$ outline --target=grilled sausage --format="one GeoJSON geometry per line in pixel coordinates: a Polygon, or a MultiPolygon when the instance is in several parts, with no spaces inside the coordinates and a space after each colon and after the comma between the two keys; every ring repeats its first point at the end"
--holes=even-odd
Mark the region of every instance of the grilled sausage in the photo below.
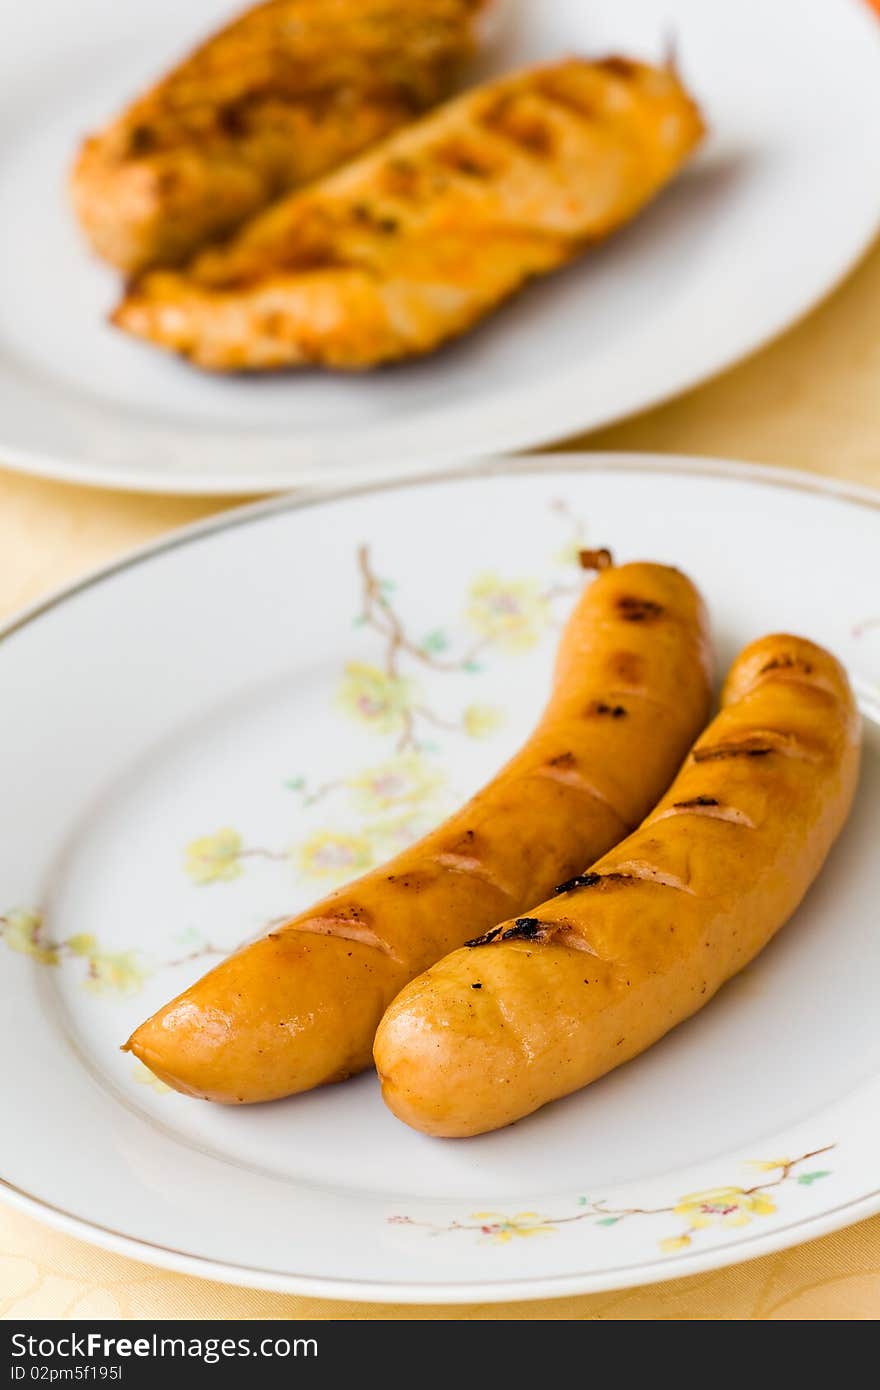
{"type": "Polygon", "coordinates": [[[637,1055],[708,1002],[722,984],[756,955],[797,908],[846,819],[856,787],[859,759],[859,719],[845,672],[827,651],[794,636],[770,636],[743,651],[727,679],[721,713],[698,740],[671,788],[639,829],[583,873],[559,885],[553,898],[444,959],[404,989],[387,1012],[378,1031],[374,1054],[388,1105],[405,1123],[435,1136],[466,1136],[497,1129],[590,1082],[637,1055]]]}
{"type": "Polygon", "coordinates": [[[126,1045],[161,1079],[190,1094],[228,1103],[270,1100],[344,1078],[369,1066],[374,1032],[385,1008],[408,980],[465,940],[549,892],[553,885],[617,841],[636,825],[669,781],[707,715],[710,698],[710,660],[703,604],[688,579],[676,570],[652,564],[631,564],[605,570],[581,597],[562,639],[550,703],[531,739],[491,783],[437,830],[390,861],[233,955],[139,1027],[126,1045]]]}

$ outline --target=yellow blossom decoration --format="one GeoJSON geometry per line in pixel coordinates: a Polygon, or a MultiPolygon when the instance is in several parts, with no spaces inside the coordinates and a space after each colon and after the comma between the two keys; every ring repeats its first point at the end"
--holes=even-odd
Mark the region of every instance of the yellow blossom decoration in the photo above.
{"type": "Polygon", "coordinates": [[[130,994],[139,990],[143,982],[145,973],[138,964],[136,951],[112,952],[95,951],[88,954],[88,973],[84,983],[85,987],[95,994],[117,993],[122,994],[130,994]]]}
{"type": "Polygon", "coordinates": [[[523,1212],[510,1216],[492,1212],[473,1213],[473,1220],[480,1222],[482,1234],[497,1243],[509,1243],[513,1238],[529,1237],[553,1233],[556,1229],[552,1223],[535,1212],[523,1212]]]}
{"type": "Polygon", "coordinates": [[[242,874],[240,856],[242,849],[242,839],[238,832],[228,826],[213,833],[196,839],[187,845],[185,853],[185,871],[194,883],[201,885],[217,882],[231,881],[242,874]]]}
{"type": "Polygon", "coordinates": [[[717,1188],[682,1197],[674,1208],[675,1214],[685,1218],[691,1230],[697,1230],[716,1224],[728,1227],[739,1227],[748,1224],[754,1216],[766,1216],[774,1213],[777,1209],[773,1201],[762,1191],[747,1192],[742,1188],[730,1186],[717,1188]]]}
{"type": "Polygon", "coordinates": [[[353,775],[347,779],[347,786],[351,789],[356,805],[364,812],[382,811],[405,806],[416,806],[430,799],[443,783],[443,774],[436,768],[431,766],[424,757],[416,753],[404,753],[383,763],[353,775]]]}
{"type": "Polygon", "coordinates": [[[476,739],[490,737],[500,728],[504,721],[504,712],[490,705],[471,704],[467,707],[463,714],[462,721],[465,732],[471,737],[476,739]]]}
{"type": "Polygon", "coordinates": [[[365,835],[327,830],[318,830],[294,851],[294,858],[300,872],[310,878],[343,880],[370,867],[374,861],[371,842],[365,835]]]}
{"type": "Polygon", "coordinates": [[[57,965],[59,960],[58,947],[54,944],[44,942],[41,938],[43,923],[42,914],[35,910],[25,909],[13,909],[0,917],[0,935],[7,946],[15,952],[29,956],[41,964],[57,965]]]}
{"type": "Polygon", "coordinates": [[[370,664],[353,661],[346,665],[342,681],[337,694],[337,704],[343,712],[380,733],[389,733],[401,727],[413,695],[412,683],[407,679],[389,674],[370,664]]]}
{"type": "Polygon", "coordinates": [[[522,651],[534,645],[546,627],[549,619],[549,606],[536,580],[506,580],[493,573],[484,573],[476,578],[470,587],[465,615],[466,620],[481,636],[505,650],[522,651]]]}
{"type": "Polygon", "coordinates": [[[769,1172],[786,1169],[790,1166],[791,1160],[787,1158],[767,1161],[761,1160],[751,1160],[747,1161],[747,1166],[755,1171],[764,1173],[769,1172]]]}
{"type": "Polygon", "coordinates": [[[101,950],[95,937],[89,933],[77,933],[59,942],[48,942],[43,939],[44,919],[37,910],[16,909],[0,916],[0,937],[10,949],[30,957],[42,965],[58,966],[63,958],[80,958],[85,962],[86,974],[82,982],[84,987],[96,993],[133,993],[142,985],[146,972],[138,963],[136,951],[112,952],[101,950]]]}
{"type": "Polygon", "coordinates": [[[80,933],[67,938],[64,944],[68,951],[77,956],[88,957],[98,950],[97,940],[91,933],[80,933]]]}

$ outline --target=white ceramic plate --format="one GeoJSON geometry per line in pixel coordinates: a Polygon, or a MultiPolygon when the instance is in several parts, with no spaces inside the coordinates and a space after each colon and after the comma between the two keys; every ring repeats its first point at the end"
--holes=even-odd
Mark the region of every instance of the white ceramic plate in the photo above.
{"type": "Polygon", "coordinates": [[[150,490],[237,493],[410,474],[563,437],[610,421],[694,384],[751,351],[803,313],[842,276],[873,236],[880,216],[880,142],[866,135],[880,128],[880,27],[863,0],[743,0],[727,5],[682,0],[507,0],[505,36],[483,68],[497,70],[568,52],[622,50],[657,60],[674,35],[683,71],[705,108],[712,132],[698,161],[639,221],[563,274],[535,286],[476,332],[434,358],[355,379],[310,372],[259,380],[210,378],[107,327],[103,319],[118,294],[117,277],[90,258],[71,219],[65,191],[66,171],[79,139],[229,11],[229,0],[77,0],[30,0],[7,17],[0,52],[0,458],[7,463],[70,480],[150,490]]]}
{"type": "Polygon", "coordinates": [[[691,1273],[795,1243],[880,1209],[880,1035],[877,1030],[880,756],[876,693],[880,672],[880,497],[788,474],[692,461],[576,456],[493,465],[481,475],[398,486],[308,504],[286,501],[240,512],[177,536],[74,587],[10,626],[0,647],[0,775],[5,811],[0,847],[0,1047],[4,1125],[0,1171],[8,1197],[66,1230],[157,1263],[236,1282],[350,1298],[409,1300],[507,1299],[604,1288],[691,1273]],[[420,833],[484,781],[524,737],[543,699],[559,627],[583,579],[572,560],[581,541],[681,564],[698,580],[711,606],[722,666],[752,637],[777,628],[801,630],[838,651],[860,683],[867,720],[865,771],[854,816],[803,909],[767,951],[701,1014],[636,1062],[581,1093],[495,1135],[455,1143],[409,1132],[384,1107],[373,1075],[276,1105],[228,1110],[165,1090],[117,1047],[136,1023],[225,951],[420,833]],[[359,546],[408,642],[389,654],[386,621],[365,621],[359,546]]]}

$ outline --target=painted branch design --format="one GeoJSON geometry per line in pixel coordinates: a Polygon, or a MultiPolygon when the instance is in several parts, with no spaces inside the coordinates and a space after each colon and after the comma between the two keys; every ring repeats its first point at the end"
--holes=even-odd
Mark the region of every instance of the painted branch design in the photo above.
{"type": "Polygon", "coordinates": [[[444,1225],[397,1215],[387,1218],[390,1224],[420,1227],[435,1235],[469,1231],[499,1243],[508,1243],[512,1238],[554,1233],[561,1226],[590,1221],[596,1226],[609,1227],[634,1218],[674,1215],[685,1219],[685,1231],[659,1240],[660,1248],[665,1254],[689,1247],[696,1232],[712,1226],[741,1227],[755,1218],[776,1213],[776,1205],[768,1194],[793,1180],[805,1186],[829,1176],[829,1171],[821,1168],[803,1172],[803,1165],[830,1152],[836,1145],[830,1144],[792,1158],[757,1162],[752,1166],[773,1176],[749,1186],[726,1186],[686,1195],[669,1205],[651,1208],[609,1208],[603,1200],[578,1199],[579,1210],[569,1214],[548,1217],[536,1212],[520,1212],[509,1216],[495,1212],[474,1213],[470,1221],[454,1221],[444,1225]]]}

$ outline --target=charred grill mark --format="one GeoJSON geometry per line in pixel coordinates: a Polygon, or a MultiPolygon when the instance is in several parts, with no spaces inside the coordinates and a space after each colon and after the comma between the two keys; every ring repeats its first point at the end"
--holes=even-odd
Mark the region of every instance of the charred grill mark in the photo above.
{"type": "Polygon", "coordinates": [[[621,865],[621,870],[605,877],[629,883],[639,882],[650,883],[683,892],[694,897],[694,890],[676,874],[661,870],[644,861],[634,860],[621,865]]]}
{"type": "Polygon", "coordinates": [[[250,107],[252,103],[245,100],[232,103],[220,109],[216,118],[218,127],[221,133],[233,139],[242,138],[248,131],[250,123],[248,118],[250,107]]]}
{"type": "MultiPolygon", "coordinates": [[[[467,942],[468,946],[520,940],[543,945],[552,943],[583,952],[601,960],[599,954],[572,922],[564,918],[547,922],[531,917],[517,918],[514,925],[508,928],[500,927],[473,942],[467,942]]],[[[471,988],[481,988],[482,984],[472,984],[471,988]]]]}
{"type": "Polygon", "coordinates": [[[554,894],[565,894],[581,888],[591,887],[597,885],[601,880],[601,875],[590,871],[589,873],[578,875],[555,887],[554,894]]]}
{"type": "Polygon", "coordinates": [[[391,235],[399,230],[400,224],[398,219],[378,212],[367,204],[360,202],[353,205],[351,209],[351,218],[360,226],[381,232],[386,235],[391,235]]]}
{"type": "Polygon", "coordinates": [[[465,947],[470,948],[477,947],[491,943],[499,938],[503,929],[500,925],[477,937],[469,940],[464,943],[465,947]]]}
{"type": "Polygon", "coordinates": [[[539,919],[528,917],[516,918],[513,927],[503,931],[501,939],[505,941],[510,940],[536,940],[541,938],[545,933],[549,924],[542,923],[539,919]]]}
{"type": "Polygon", "coordinates": [[[437,162],[455,172],[470,178],[481,179],[489,179],[497,172],[497,168],[488,161],[483,153],[472,148],[460,140],[451,139],[434,148],[432,153],[437,162]]]}
{"type": "Polygon", "coordinates": [[[832,679],[817,670],[814,664],[792,657],[783,657],[772,660],[760,669],[755,684],[761,683],[763,679],[772,679],[776,676],[787,685],[797,685],[807,690],[815,697],[835,701],[839,701],[839,693],[832,679]]]}
{"type": "Polygon", "coordinates": [[[132,128],[128,137],[128,154],[133,158],[143,157],[154,152],[158,145],[158,138],[157,133],[153,127],[147,124],[139,124],[132,128]]]}
{"type": "Polygon", "coordinates": [[[547,766],[555,768],[573,768],[576,764],[576,760],[573,752],[567,751],[548,759],[547,766]]]}
{"type": "Polygon", "coordinates": [[[630,81],[637,73],[637,65],[630,60],[616,55],[612,55],[596,62],[595,66],[612,75],[630,81]]]}
{"type": "Polygon", "coordinates": [[[706,796],[698,796],[691,799],[679,802],[654,816],[653,820],[658,821],[681,814],[693,814],[755,829],[752,819],[737,808],[720,803],[717,799],[706,796]]]}
{"type": "Polygon", "coordinates": [[[790,654],[785,654],[772,659],[760,668],[759,674],[766,674],[775,670],[792,669],[798,669],[806,675],[811,675],[814,671],[813,664],[790,654]]]}
{"type": "Polygon", "coordinates": [[[689,886],[676,876],[634,861],[621,869],[606,873],[590,872],[567,881],[554,889],[554,893],[558,895],[581,889],[600,888],[606,884],[611,884],[623,886],[643,882],[649,882],[691,893],[689,886]]]}
{"type": "MultiPolygon", "coordinates": [[[[259,130],[261,125],[276,128],[279,118],[289,124],[290,112],[303,114],[316,125],[338,113],[347,116],[347,106],[341,94],[332,88],[310,88],[300,79],[297,83],[281,80],[276,75],[219,105],[206,125],[205,108],[200,104],[177,110],[178,122],[163,131],[163,144],[167,147],[178,146],[183,135],[203,145],[217,138],[238,142],[259,130]]],[[[414,113],[419,109],[403,89],[377,95],[379,109],[391,103],[414,113]]]]}
{"type": "MultiPolygon", "coordinates": [[[[301,274],[328,271],[351,270],[353,263],[334,250],[328,238],[322,241],[318,235],[313,238],[292,240],[279,249],[272,268],[275,272],[301,274]]],[[[217,267],[201,268],[195,272],[195,277],[209,289],[231,293],[247,290],[265,280],[267,275],[266,266],[261,264],[225,265],[221,264],[217,267]]]]}
{"type": "Polygon", "coordinates": [[[557,886],[554,890],[554,894],[565,894],[579,889],[596,887],[604,883],[621,883],[639,881],[641,875],[613,871],[606,874],[591,872],[577,876],[557,886]]]}
{"type": "Polygon", "coordinates": [[[546,100],[572,114],[582,121],[590,121],[598,115],[595,104],[582,93],[575,93],[570,86],[566,86],[552,76],[547,76],[537,84],[537,89],[546,100]]]}
{"type": "Polygon", "coordinates": [[[660,618],[664,611],[662,606],[654,601],[631,595],[620,595],[616,601],[616,606],[620,615],[624,621],[633,622],[653,622],[660,618]]]}
{"type": "Polygon", "coordinates": [[[776,751],[773,747],[767,744],[751,743],[744,743],[737,745],[718,745],[714,747],[693,749],[692,760],[697,764],[740,757],[755,758],[767,756],[776,751]]]}
{"type": "Polygon", "coordinates": [[[480,119],[485,128],[507,140],[533,157],[548,158],[553,156],[555,143],[554,134],[548,123],[519,103],[515,94],[506,94],[497,98],[483,111],[480,119]]]}
{"type": "Polygon", "coordinates": [[[690,756],[691,760],[696,763],[740,757],[762,758],[774,753],[784,756],[813,762],[823,760],[824,748],[816,740],[771,728],[755,728],[752,732],[734,733],[714,746],[694,748],[690,756]]]}
{"type": "MultiPolygon", "coordinates": [[[[335,252],[332,247],[303,246],[291,248],[287,254],[279,258],[278,269],[306,273],[321,271],[351,269],[351,263],[344,257],[335,252]]],[[[259,282],[263,273],[258,269],[251,278],[251,282],[259,282]]]]}
{"type": "Polygon", "coordinates": [[[509,124],[504,132],[512,141],[532,155],[549,159],[553,156],[554,150],[553,134],[548,126],[537,118],[519,119],[515,124],[509,124]]]}
{"type": "MultiPolygon", "coordinates": [[[[554,943],[589,954],[599,959],[599,954],[569,919],[564,918],[547,922],[531,917],[517,918],[511,927],[499,926],[474,941],[464,943],[468,946],[479,946],[492,943],[522,940],[532,943],[545,944],[554,943]]],[[[472,984],[471,988],[482,988],[481,984],[472,984]]]]}
{"type": "Polygon", "coordinates": [[[511,927],[499,926],[479,937],[465,943],[466,948],[486,945],[498,941],[512,941],[516,940],[535,941],[545,941],[551,933],[559,928],[560,923],[545,923],[534,917],[519,917],[511,927]]]}

